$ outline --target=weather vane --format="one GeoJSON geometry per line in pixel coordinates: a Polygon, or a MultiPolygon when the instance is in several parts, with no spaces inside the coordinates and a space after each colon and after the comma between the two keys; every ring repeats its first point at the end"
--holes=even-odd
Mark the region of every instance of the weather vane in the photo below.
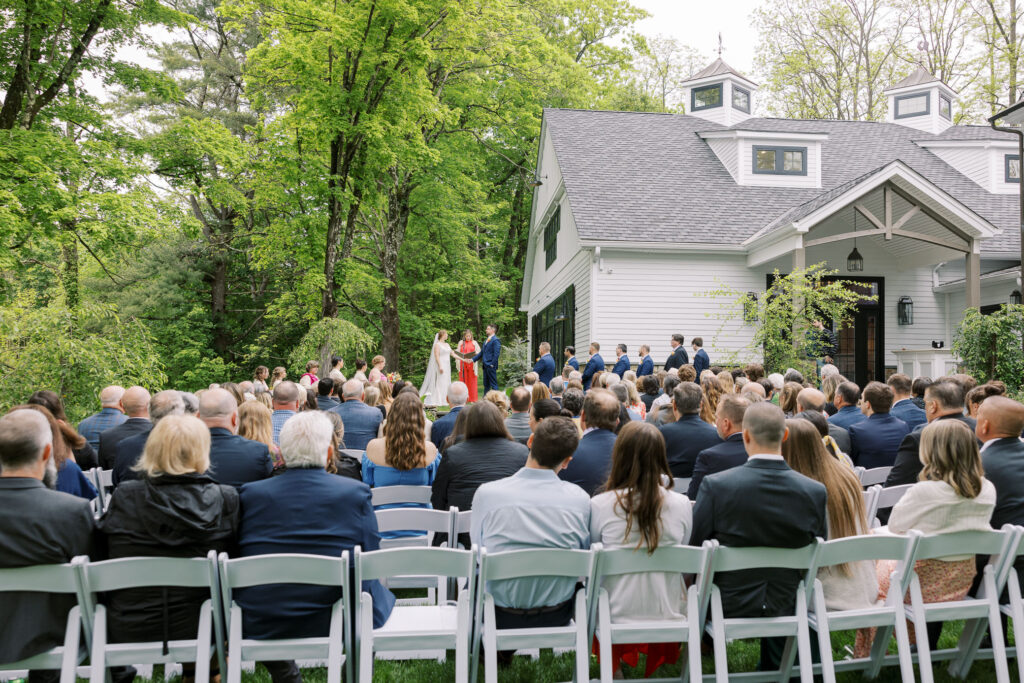
{"type": "Polygon", "coordinates": [[[718,48],[717,50],[719,58],[720,58],[724,49],[722,35],[719,31],[718,38],[718,48]]]}

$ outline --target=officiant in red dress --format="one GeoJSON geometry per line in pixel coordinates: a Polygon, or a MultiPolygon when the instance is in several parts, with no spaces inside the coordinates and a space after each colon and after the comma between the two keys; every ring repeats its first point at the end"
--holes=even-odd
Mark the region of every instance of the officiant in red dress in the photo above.
{"type": "MultiPolygon", "coordinates": [[[[459,380],[466,384],[468,389],[469,397],[468,401],[471,403],[478,401],[478,382],[475,363],[471,362],[465,362],[459,359],[459,380]]],[[[480,352],[480,345],[473,339],[473,335],[470,330],[466,330],[458,347],[459,353],[471,358],[480,352]]]]}

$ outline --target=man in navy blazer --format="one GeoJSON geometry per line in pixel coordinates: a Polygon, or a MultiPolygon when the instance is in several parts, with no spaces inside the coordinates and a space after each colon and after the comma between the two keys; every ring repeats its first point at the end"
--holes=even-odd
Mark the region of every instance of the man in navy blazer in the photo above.
{"type": "MultiPolygon", "coordinates": [[[[280,435],[280,446],[287,469],[279,476],[246,484],[240,488],[241,514],[238,543],[241,557],[280,553],[301,553],[337,557],[359,545],[364,552],[378,550],[380,539],[369,486],[359,481],[330,474],[325,469],[327,458],[332,455],[331,438],[334,429],[326,416],[316,410],[297,414],[285,424],[280,435]]],[[[235,597],[243,612],[243,638],[262,639],[320,637],[328,635],[332,606],[341,596],[341,588],[287,584],[287,576],[281,576],[282,583],[236,590],[235,597]]],[[[394,596],[377,581],[364,581],[360,589],[370,594],[373,601],[373,626],[380,627],[387,621],[395,602],[394,596]]],[[[294,683],[301,680],[295,661],[264,662],[274,683],[294,683]]]]}
{"type": "MultiPolygon", "coordinates": [[[[125,481],[139,478],[138,473],[133,469],[141,457],[150,433],[151,429],[118,441],[113,447],[114,457],[112,477],[112,483],[114,487],[125,481]]],[[[184,415],[185,405],[180,392],[173,390],[163,390],[152,396],[149,402],[148,411],[151,422],[151,427],[156,425],[162,418],[171,415],[184,415]]],[[[105,435],[101,434],[101,443],[105,435]]]]}
{"type": "Polygon", "coordinates": [[[202,393],[199,404],[199,418],[209,427],[211,438],[209,476],[219,483],[237,488],[246,483],[268,478],[274,469],[268,445],[238,436],[238,404],[232,395],[226,390],[218,388],[202,393]]]}
{"type": "Polygon", "coordinates": [[[839,411],[828,418],[829,422],[850,431],[851,426],[867,419],[859,407],[860,389],[855,383],[847,381],[837,387],[834,398],[834,404],[839,411]]]}
{"type": "Polygon", "coordinates": [[[688,354],[683,346],[685,337],[681,334],[673,334],[670,343],[673,351],[666,361],[664,367],[666,371],[673,369],[677,369],[689,363],[688,354]]]}
{"type": "MultiPolygon", "coordinates": [[[[982,443],[981,455],[985,477],[992,482],[996,490],[996,504],[991,519],[992,528],[999,529],[1005,524],[1024,525],[1024,445],[1019,436],[1024,428],[1024,405],[1003,396],[994,396],[986,399],[979,409],[975,434],[982,443]]],[[[1024,559],[1018,556],[1015,565],[1020,578],[1024,576],[1024,559]]]]}
{"type": "Polygon", "coordinates": [[[550,387],[550,383],[556,372],[556,366],[550,351],[550,344],[547,342],[540,342],[539,347],[540,356],[532,371],[538,374],[538,381],[550,387]]]}
{"type": "Polygon", "coordinates": [[[590,357],[582,373],[582,381],[585,391],[590,389],[593,376],[596,372],[605,370],[605,364],[599,352],[600,346],[599,342],[593,341],[590,346],[590,357]]]}
{"type": "Polygon", "coordinates": [[[117,456],[117,445],[123,440],[144,433],[148,433],[153,426],[150,420],[149,411],[150,393],[142,387],[134,386],[124,392],[121,399],[120,404],[127,418],[115,427],[102,431],[98,437],[99,445],[97,450],[99,466],[103,469],[112,469],[117,456]]]}
{"type": "Polygon", "coordinates": [[[575,348],[572,346],[568,346],[564,348],[563,354],[566,360],[566,365],[569,365],[575,371],[579,371],[579,362],[575,355],[575,348]]]}
{"type": "Polygon", "coordinates": [[[604,485],[610,472],[612,452],[616,438],[614,430],[618,424],[620,403],[613,393],[605,389],[596,388],[586,393],[580,418],[583,434],[568,466],[558,473],[561,479],[577,484],[592,497],[604,485]]]}
{"type": "Polygon", "coordinates": [[[501,350],[501,344],[500,340],[496,335],[496,326],[492,324],[486,327],[486,331],[488,336],[482,349],[477,355],[472,358],[474,362],[481,361],[483,370],[484,386],[485,392],[498,389],[497,371],[501,350]]]}
{"type": "Polygon", "coordinates": [[[893,392],[890,387],[879,382],[871,382],[865,388],[863,394],[864,409],[868,416],[866,420],[852,425],[849,430],[851,439],[851,458],[856,465],[868,469],[879,467],[889,467],[893,465],[898,451],[903,440],[911,431],[905,422],[893,416],[889,413],[893,400],[893,392]]]}
{"type": "Polygon", "coordinates": [[[894,416],[904,421],[912,431],[919,426],[928,423],[925,411],[913,403],[912,380],[906,375],[897,373],[890,376],[886,382],[893,391],[894,395],[894,401],[890,413],[894,416]]]}
{"type": "Polygon", "coordinates": [[[702,420],[699,416],[702,397],[701,387],[692,382],[681,382],[673,391],[672,406],[676,421],[663,425],[660,429],[665,440],[668,463],[674,477],[683,478],[692,477],[697,458],[702,451],[722,443],[722,439],[715,427],[702,420]]]}
{"type": "Polygon", "coordinates": [[[316,385],[317,395],[317,405],[319,410],[324,411],[328,411],[340,405],[340,401],[336,397],[337,393],[340,393],[341,388],[340,384],[336,385],[334,380],[329,377],[320,378],[316,385]]]}
{"type": "Polygon", "coordinates": [[[344,427],[344,439],[348,449],[364,450],[368,442],[378,436],[380,426],[383,421],[383,415],[377,408],[368,406],[363,402],[364,392],[364,383],[357,379],[351,379],[344,383],[342,390],[342,397],[344,402],[330,411],[339,415],[342,419],[344,427]]]}
{"type": "Polygon", "coordinates": [[[654,366],[653,361],[650,355],[650,349],[648,345],[642,345],[639,349],[640,361],[636,372],[638,379],[645,376],[654,374],[654,366]]]}
{"type": "Polygon", "coordinates": [[[615,351],[617,359],[612,371],[621,379],[625,373],[630,370],[631,364],[627,354],[627,346],[624,344],[618,344],[615,351]]]}
{"type": "Polygon", "coordinates": [[[696,500],[701,483],[705,476],[740,466],[746,463],[748,458],[742,438],[742,427],[743,417],[750,404],[749,398],[735,394],[726,394],[721,397],[717,410],[715,428],[722,442],[700,452],[695,463],[687,495],[692,500],[696,500]]]}
{"type": "Polygon", "coordinates": [[[701,337],[694,337],[691,341],[692,348],[694,352],[693,365],[696,372],[697,380],[698,384],[700,381],[701,373],[710,367],[710,362],[708,354],[703,348],[703,341],[701,337]]]}
{"type": "Polygon", "coordinates": [[[460,381],[455,381],[448,387],[446,399],[451,411],[442,417],[434,421],[431,430],[431,440],[437,448],[439,452],[444,441],[452,432],[458,415],[468,401],[468,388],[466,384],[460,381]]]}

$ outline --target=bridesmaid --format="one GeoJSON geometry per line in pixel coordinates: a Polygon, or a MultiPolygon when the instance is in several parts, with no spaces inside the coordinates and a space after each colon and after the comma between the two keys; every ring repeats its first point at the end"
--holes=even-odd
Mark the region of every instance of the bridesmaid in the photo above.
{"type": "MultiPolygon", "coordinates": [[[[468,402],[472,403],[478,401],[478,383],[475,363],[463,360],[457,356],[459,364],[459,380],[467,385],[469,396],[468,402]]],[[[473,338],[473,333],[468,329],[464,331],[463,341],[459,344],[458,349],[459,353],[463,355],[471,358],[480,352],[480,346],[473,338]]]]}

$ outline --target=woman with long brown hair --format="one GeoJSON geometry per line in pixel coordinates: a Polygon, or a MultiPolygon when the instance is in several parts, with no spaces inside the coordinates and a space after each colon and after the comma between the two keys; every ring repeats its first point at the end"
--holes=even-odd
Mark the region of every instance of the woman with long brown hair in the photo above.
{"type": "Polygon", "coordinates": [[[797,401],[797,397],[803,387],[800,383],[792,381],[785,383],[780,394],[779,405],[787,419],[793,417],[798,412],[797,401]]]}
{"type": "MultiPolygon", "coordinates": [[[[591,542],[604,544],[604,548],[630,548],[638,552],[652,553],[658,546],[687,544],[692,526],[691,503],[685,496],[665,488],[662,480],[672,481],[664,439],[657,427],[649,423],[633,421],[621,428],[613,448],[611,470],[603,492],[593,496],[591,503],[591,542]]],[[[613,622],[641,621],[651,619],[683,619],[686,612],[686,588],[679,573],[642,573],[607,578],[602,587],[608,592],[613,622]]],[[[640,653],[646,653],[646,677],[650,677],[663,664],[672,664],[678,660],[681,646],[677,643],[612,645],[613,667],[617,671],[623,662],[635,667],[640,653]]]]}
{"type": "Polygon", "coordinates": [[[77,433],[72,427],[66,415],[63,404],[60,398],[55,392],[48,390],[40,390],[33,393],[26,402],[31,405],[39,405],[47,408],[61,426],[61,431],[65,436],[65,440],[73,455],[75,461],[82,470],[88,470],[98,466],[98,458],[95,451],[85,438],[77,433]]]}
{"type": "MultiPolygon", "coordinates": [[[[782,447],[782,455],[789,467],[800,474],[823,484],[826,488],[829,540],[865,534],[870,531],[860,483],[855,473],[827,451],[817,428],[810,421],[802,419],[790,419],[785,422],[789,434],[782,447]]],[[[823,586],[827,607],[832,610],[842,610],[866,608],[874,604],[877,597],[878,586],[873,562],[861,561],[823,569],[817,575],[823,586]]]]}
{"type": "MultiPolygon", "coordinates": [[[[371,487],[402,485],[427,486],[432,485],[441,458],[435,445],[425,437],[425,417],[423,407],[416,392],[402,392],[394,399],[383,429],[383,437],[370,440],[362,457],[362,480],[371,487]]],[[[383,532],[381,537],[388,538],[422,535],[414,531],[383,532]]],[[[414,503],[404,503],[380,507],[430,507],[414,503]]]]}
{"type": "Polygon", "coordinates": [[[91,501],[98,495],[95,488],[75,461],[73,453],[73,448],[85,442],[85,438],[81,436],[66,422],[59,421],[45,406],[37,404],[26,404],[13,407],[10,412],[17,410],[34,410],[42,413],[50,425],[53,441],[53,458],[56,469],[55,489],[91,501]]]}
{"type": "Polygon", "coordinates": [[[716,424],[718,404],[724,392],[721,384],[715,375],[709,375],[700,380],[700,384],[702,391],[702,397],[699,417],[709,424],[714,425],[716,424]]]}

